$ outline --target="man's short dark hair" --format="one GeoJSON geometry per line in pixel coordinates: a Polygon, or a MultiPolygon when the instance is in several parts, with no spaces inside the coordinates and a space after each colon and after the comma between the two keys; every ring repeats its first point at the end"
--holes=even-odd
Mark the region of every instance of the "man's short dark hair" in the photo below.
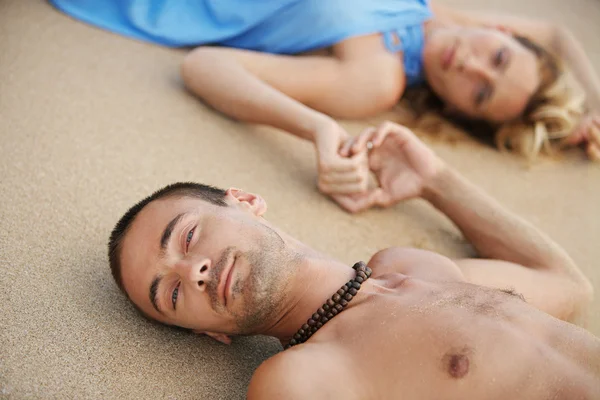
{"type": "Polygon", "coordinates": [[[110,236],[108,247],[108,253],[110,266],[113,277],[118,286],[125,295],[129,298],[123,284],[121,270],[121,257],[122,243],[124,238],[138,214],[144,207],[153,201],[169,197],[192,197],[199,198],[212,204],[223,207],[227,205],[225,201],[226,191],[215,187],[191,182],[180,182],[166,186],[140,201],[128,210],[117,223],[110,236]]]}

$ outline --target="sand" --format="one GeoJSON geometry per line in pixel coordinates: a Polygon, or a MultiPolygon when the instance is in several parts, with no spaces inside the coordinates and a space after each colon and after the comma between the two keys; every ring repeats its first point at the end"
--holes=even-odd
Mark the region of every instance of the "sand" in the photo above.
{"type": "MultiPolygon", "coordinates": [[[[416,200],[385,210],[373,210],[357,216],[348,215],[315,190],[315,159],[311,145],[269,128],[244,125],[228,119],[207,108],[183,90],[177,71],[185,52],[146,44],[109,34],[68,18],[43,1],[3,0],[0,9],[0,398],[243,399],[252,371],[281,347],[270,338],[239,338],[229,348],[206,338],[157,326],[140,318],[114,285],[107,266],[106,241],[113,224],[130,205],[161,186],[175,181],[192,180],[226,187],[235,186],[261,194],[269,202],[268,218],[297,238],[348,263],[369,258],[376,250],[390,246],[415,246],[458,257],[471,251],[452,224],[425,204],[416,200]]],[[[441,156],[511,209],[542,228],[567,249],[600,291],[600,210],[600,170],[575,152],[561,161],[544,161],[528,170],[518,157],[502,154],[470,140],[455,142],[426,139],[441,156]]],[[[597,69],[600,64],[600,3],[594,0],[456,1],[451,4],[522,13],[564,23],[582,40],[597,69]]],[[[370,121],[343,123],[352,134],[387,116],[370,121]]],[[[600,335],[599,299],[589,329],[600,335]]]]}

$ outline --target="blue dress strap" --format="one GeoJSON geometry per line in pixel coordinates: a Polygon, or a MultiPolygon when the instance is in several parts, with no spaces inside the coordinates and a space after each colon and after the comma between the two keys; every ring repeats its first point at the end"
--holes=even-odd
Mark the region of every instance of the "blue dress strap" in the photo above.
{"type": "Polygon", "coordinates": [[[389,31],[383,33],[383,39],[387,50],[393,53],[403,52],[403,60],[405,72],[407,80],[407,85],[412,86],[423,82],[424,78],[423,73],[423,61],[422,56],[423,48],[425,43],[424,39],[423,24],[412,25],[389,31]]]}

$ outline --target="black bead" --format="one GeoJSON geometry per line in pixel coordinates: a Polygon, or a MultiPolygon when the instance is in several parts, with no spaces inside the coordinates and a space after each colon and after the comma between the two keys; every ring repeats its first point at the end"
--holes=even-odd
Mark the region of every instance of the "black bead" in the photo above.
{"type": "Polygon", "coordinates": [[[316,321],[320,320],[320,316],[321,317],[318,313],[314,313],[312,316],[312,319],[316,321]]]}
{"type": "Polygon", "coordinates": [[[333,307],[335,304],[335,303],[332,299],[328,299],[326,303],[329,307],[333,307]]]}
{"type": "Polygon", "coordinates": [[[290,346],[293,346],[297,344],[297,341],[295,339],[291,339],[289,343],[290,346]]]}
{"type": "Polygon", "coordinates": [[[355,263],[352,268],[356,270],[356,269],[360,267],[362,262],[358,261],[360,262],[355,263]]]}
{"type": "Polygon", "coordinates": [[[313,327],[316,325],[316,321],[311,318],[311,319],[308,320],[308,326],[312,328],[313,327]]]}
{"type": "Polygon", "coordinates": [[[353,288],[349,289],[348,294],[353,295],[351,296],[355,296],[357,293],[358,291],[356,290],[358,289],[353,288]]]}
{"type": "Polygon", "coordinates": [[[297,333],[296,333],[293,338],[296,340],[300,340],[302,336],[301,334],[297,333]]]}
{"type": "Polygon", "coordinates": [[[328,322],[329,318],[327,317],[323,317],[321,320],[322,323],[324,324],[328,322]]]}
{"type": "Polygon", "coordinates": [[[318,314],[322,316],[326,314],[326,310],[325,312],[324,308],[320,308],[317,310],[318,314]]]}
{"type": "Polygon", "coordinates": [[[349,293],[347,293],[344,295],[344,299],[348,301],[352,300],[353,296],[349,293]]]}
{"type": "Polygon", "coordinates": [[[344,309],[343,308],[340,304],[336,304],[335,309],[339,312],[340,312],[344,309]]]}
{"type": "Polygon", "coordinates": [[[365,278],[364,280],[362,277],[357,276],[355,279],[356,282],[360,284],[364,282],[365,278]]]}
{"type": "Polygon", "coordinates": [[[341,296],[343,296],[346,292],[345,290],[340,288],[339,290],[338,288],[337,294],[341,296]]]}
{"type": "Polygon", "coordinates": [[[314,333],[319,329],[317,328],[319,327],[315,326],[311,328],[311,333],[315,334],[314,333]]]}
{"type": "Polygon", "coordinates": [[[306,323],[302,325],[302,329],[306,331],[308,331],[309,328],[308,323],[307,325],[306,323]]]}
{"type": "Polygon", "coordinates": [[[333,310],[330,311],[332,312],[327,313],[326,318],[329,319],[330,319],[334,317],[333,310]]]}
{"type": "MultiPolygon", "coordinates": [[[[333,309],[332,307],[331,313],[333,316],[337,315],[338,311],[339,312],[337,308],[335,306],[333,309]]],[[[335,305],[338,306],[340,305],[335,305]]],[[[341,309],[341,306],[340,307],[341,309]]]]}
{"type": "Polygon", "coordinates": [[[340,295],[336,293],[332,296],[331,300],[332,299],[336,304],[341,299],[341,295],[340,295]]]}
{"type": "Polygon", "coordinates": [[[326,312],[330,310],[330,306],[328,304],[324,304],[323,307],[323,308],[326,312]]]}
{"type": "Polygon", "coordinates": [[[343,298],[340,302],[340,304],[342,307],[346,307],[348,305],[348,301],[344,299],[343,298]]]}
{"type": "Polygon", "coordinates": [[[367,275],[366,273],[361,271],[362,272],[358,272],[357,275],[357,277],[361,277],[363,279],[367,279],[367,275]]]}
{"type": "Polygon", "coordinates": [[[298,334],[303,335],[305,335],[305,330],[302,328],[298,330],[298,334]]]}
{"type": "Polygon", "coordinates": [[[317,322],[316,328],[319,329],[323,326],[323,323],[319,322],[317,322]]]}
{"type": "Polygon", "coordinates": [[[352,288],[357,289],[355,290],[359,290],[361,288],[361,284],[359,282],[355,281],[353,281],[352,284],[352,288]]]}

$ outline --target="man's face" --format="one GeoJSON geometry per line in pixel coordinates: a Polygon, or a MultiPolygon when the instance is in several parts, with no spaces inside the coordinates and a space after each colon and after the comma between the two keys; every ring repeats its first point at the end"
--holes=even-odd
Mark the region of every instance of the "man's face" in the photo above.
{"type": "Polygon", "coordinates": [[[265,319],[274,312],[282,300],[295,256],[278,233],[260,217],[267,209],[261,197],[235,190],[229,190],[225,199],[229,206],[220,207],[192,197],[169,197],[151,202],[136,217],[123,242],[121,256],[123,284],[131,300],[146,314],[160,322],[209,333],[249,334],[266,323],[265,319]]]}

